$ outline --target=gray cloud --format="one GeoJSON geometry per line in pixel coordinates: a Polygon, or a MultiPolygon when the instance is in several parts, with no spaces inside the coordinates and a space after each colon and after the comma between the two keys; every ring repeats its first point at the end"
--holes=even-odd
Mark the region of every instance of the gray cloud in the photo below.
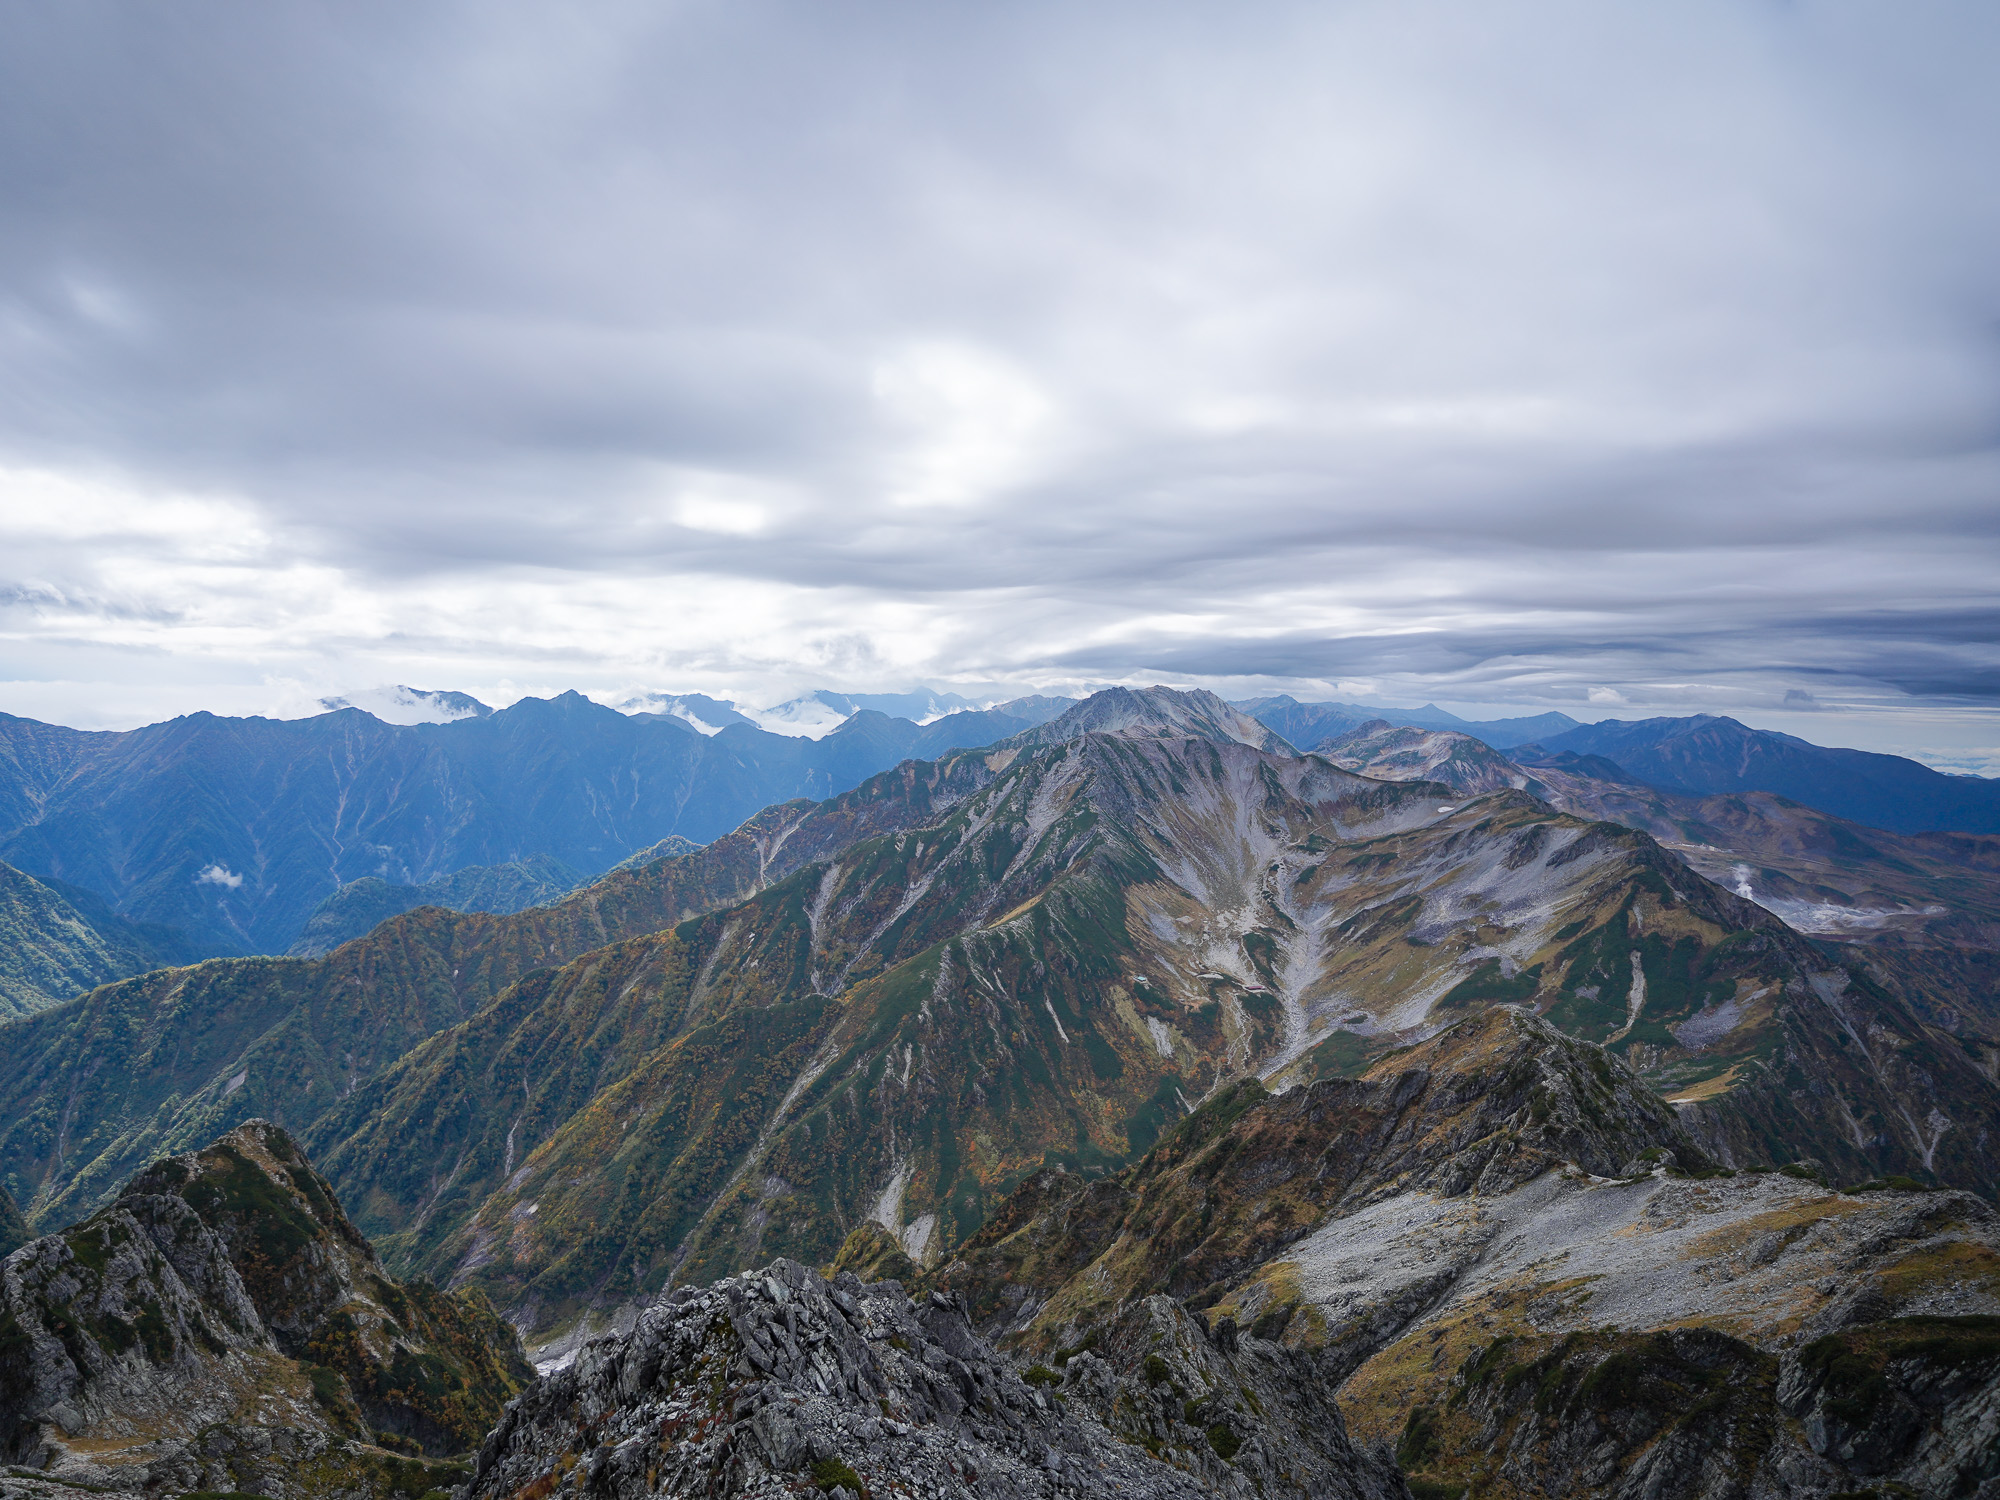
{"type": "Polygon", "coordinates": [[[2,709],[131,718],[196,703],[305,712],[320,694],[402,679],[487,693],[644,685],[778,695],[809,682],[1071,684],[1146,676],[1497,703],[1782,710],[1916,711],[2000,701],[1993,590],[2000,519],[2000,203],[1988,185],[2000,114],[1988,75],[2000,21],[1970,3],[1899,15],[1852,7],[1698,3],[1651,11],[1567,3],[969,6],[746,4],[117,6],[82,0],[0,16],[0,670],[2,709]]]}

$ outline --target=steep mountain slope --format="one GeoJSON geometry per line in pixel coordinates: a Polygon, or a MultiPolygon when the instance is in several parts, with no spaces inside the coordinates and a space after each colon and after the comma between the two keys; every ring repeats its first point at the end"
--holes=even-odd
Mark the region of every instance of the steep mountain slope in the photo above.
{"type": "MultiPolygon", "coordinates": [[[[421,885],[396,885],[371,876],[343,885],[316,908],[290,951],[295,956],[317,956],[365,935],[386,919],[427,904],[461,912],[473,911],[508,914],[558,898],[586,882],[580,872],[549,857],[538,855],[500,866],[471,866],[421,885]]],[[[616,866],[630,869],[698,847],[676,835],[670,837],[616,866]]]]}
{"type": "Polygon", "coordinates": [[[1101,1169],[1141,1151],[1210,1088],[1248,1071],[1287,1081],[1361,1070],[1369,1059],[1500,1001],[1532,1001],[1567,1028],[1614,1044],[1677,1098],[1710,1153],[1732,1160],[1791,1160],[1805,1144],[1850,1177],[1900,1170],[1967,1182],[1993,1170],[2000,1100],[1973,1057],[1884,988],[1849,975],[1758,907],[1699,880],[1642,834],[1566,817],[1516,791],[1441,805],[1441,787],[1354,778],[1318,759],[1271,756],[1234,743],[1164,739],[1145,730],[984,757],[995,777],[923,827],[850,846],[737,905],[532,978],[354,1093],[312,1127],[313,1146],[396,1263],[483,1287],[539,1338],[613,1311],[673,1279],[699,1279],[774,1251],[823,1264],[870,1217],[921,1264],[965,1238],[1016,1181],[1055,1160],[1101,1169]]]}
{"type": "Polygon", "coordinates": [[[0,1019],[28,1015],[73,998],[101,984],[158,967],[190,961],[193,957],[179,932],[122,919],[91,894],[52,880],[40,880],[0,863],[0,1019]]]}
{"type": "Polygon", "coordinates": [[[1853,941],[1906,941],[1992,948],[2000,946],[2000,838],[1974,835],[1898,835],[1848,822],[1768,792],[1691,796],[1651,788],[1608,761],[1571,752],[1530,754],[1517,761],[1464,734],[1387,726],[1376,722],[1324,743],[1318,751],[1349,770],[1390,779],[1428,778],[1471,796],[1511,785],[1570,813],[1644,830],[1703,876],[1759,903],[1801,932],[1853,941]]]}
{"type": "Polygon", "coordinates": [[[871,834],[923,822],[992,775],[979,756],[963,756],[939,763],[909,763],[818,806],[801,801],[773,807],[693,856],[610,876],[556,903],[505,916],[419,908],[320,959],[222,959],[126,980],[16,1024],[0,1057],[0,1179],[34,1220],[59,1224],[103,1202],[119,1183],[156,1155],[185,1149],[260,1114],[297,1129],[418,1042],[477,1011],[524,974],[636,933],[657,931],[711,908],[740,900],[820,854],[871,834]]]}
{"type": "Polygon", "coordinates": [[[1029,1181],[930,1283],[965,1301],[981,1331],[1066,1368],[1117,1339],[1137,1309],[1177,1292],[1206,1313],[1216,1346],[1293,1362],[1314,1381],[1334,1386],[1356,1437],[1395,1445],[1418,1493],[1678,1497],[1851,1492],[1883,1479],[1923,1494],[1968,1494],[1993,1473],[2000,1387],[2000,1214],[1971,1194],[1872,1191],[1846,1197],[1794,1176],[1715,1173],[1668,1112],[1616,1060],[1517,1011],[1471,1018],[1353,1082],[1329,1081],[1270,1098],[1250,1084],[1213,1099],[1133,1169],[1095,1182],[1052,1171],[1029,1181]]]}
{"type": "Polygon", "coordinates": [[[133,1180],[113,1203],[63,1233],[34,1241],[6,1259],[0,1288],[0,1455],[75,1482],[191,1489],[218,1472],[235,1487],[239,1462],[273,1495],[353,1488],[389,1490],[400,1473],[347,1442],[382,1440],[435,1455],[470,1451],[531,1376],[511,1331],[484,1303],[389,1279],[332,1194],[281,1129],[254,1121],[193,1154],[161,1160],[133,1180]],[[274,1436],[304,1464],[269,1465],[274,1436]]]}
{"type": "Polygon", "coordinates": [[[1789,735],[1751,729],[1728,717],[1699,716],[1637,721],[1608,720],[1540,740],[1541,749],[1605,756],[1645,782],[1661,789],[1698,794],[1766,791],[1866,826],[1904,833],[1943,830],[1968,833],[2000,833],[2000,780],[1944,774],[1902,757],[1818,746],[1789,735]]]}
{"type": "Polygon", "coordinates": [[[684,1289],[646,1312],[628,1338],[597,1345],[521,1400],[482,1449],[467,1500],[532,1494],[581,1469],[594,1495],[714,1497],[808,1493],[985,1497],[1270,1497],[1274,1500],[1397,1500],[1405,1489],[1390,1467],[1356,1453],[1331,1402],[1193,1338],[1147,1346],[1162,1378],[1138,1385],[1119,1405],[1127,1422],[1153,1417],[1152,1427],[1118,1442],[1094,1414],[1112,1388],[1104,1360],[1088,1357],[1073,1373],[1104,1375],[1103,1383],[1070,1381],[1056,1394],[1045,1370],[1024,1377],[973,1333],[959,1308],[940,1295],[914,1302],[893,1282],[865,1285],[849,1273],[827,1282],[796,1262],[782,1260],[700,1290],[684,1289]],[[1311,1406],[1313,1421],[1268,1421],[1272,1407],[1311,1406]]]}
{"type": "Polygon", "coordinates": [[[1850,1197],[1776,1173],[1694,1182],[1661,1172],[1627,1183],[1556,1174],[1507,1195],[1452,1204],[1419,1196],[1331,1225],[1264,1269],[1239,1297],[1244,1317],[1285,1297],[1308,1348],[1318,1327],[1375,1325],[1379,1349],[1343,1349],[1341,1403],[1358,1434],[1398,1443],[1401,1459],[1428,1483],[1502,1495],[1975,1494],[2000,1468],[2000,1217],[1973,1194],[1877,1190],[1850,1197]],[[1422,1277],[1426,1304],[1412,1310],[1409,1285],[1422,1277]]]}
{"type": "Polygon", "coordinates": [[[1053,1156],[1109,1163],[1142,1145],[1218,1076],[1283,1049],[1288,1025],[1283,998],[1258,973],[1269,946],[1254,930],[1268,859],[1295,835],[1391,832],[1437,820],[1424,790],[1372,784],[1325,766],[1209,742],[1093,735],[1063,746],[994,755],[999,775],[922,830],[863,842],[709,918],[587,957],[502,997],[484,1014],[425,1045],[314,1127],[313,1140],[372,1233],[411,1264],[480,1281],[536,1326],[562,1321],[605,1288],[618,1297],[776,1248],[824,1262],[871,1209],[921,1257],[974,1226],[997,1187],[1053,1156]]]}
{"type": "Polygon", "coordinates": [[[593,875],[672,834],[711,841],[766,806],[797,797],[826,799],[911,756],[931,758],[1019,733],[1035,720],[998,711],[954,714],[923,727],[866,709],[818,741],[774,735],[744,721],[707,737],[676,715],[626,715],[570,693],[452,722],[391,725],[352,708],[297,722],[193,715],[126,733],[86,733],[0,714],[0,860],[98,892],[126,916],[183,929],[201,955],[286,951],[316,907],[344,884],[367,877],[417,886],[471,866],[497,866],[539,855],[593,875]]]}

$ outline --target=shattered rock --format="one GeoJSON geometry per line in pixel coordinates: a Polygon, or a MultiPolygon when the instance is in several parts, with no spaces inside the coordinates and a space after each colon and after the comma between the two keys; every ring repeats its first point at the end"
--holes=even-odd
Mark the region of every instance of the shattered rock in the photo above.
{"type": "MultiPolygon", "coordinates": [[[[1193,1497],[1256,1492],[1256,1480],[1218,1456],[1117,1440],[1096,1417],[1102,1401],[1116,1410],[1123,1385],[1108,1363],[1085,1356],[1065,1378],[1026,1379],[974,1332],[957,1297],[935,1292],[913,1302],[896,1282],[863,1283],[849,1271],[827,1280],[797,1262],[783,1261],[700,1290],[681,1288],[645,1312],[630,1336],[593,1342],[572,1363],[514,1402],[482,1450],[465,1500],[542,1495],[577,1479],[592,1496],[776,1496],[816,1491],[858,1499],[898,1494],[1007,1500],[1061,1496],[1193,1497]]],[[[1256,1442],[1257,1431],[1232,1404],[1241,1394],[1190,1352],[1175,1357],[1189,1396],[1216,1402],[1209,1424],[1256,1442]]],[[[1346,1487],[1329,1470],[1328,1496],[1402,1495],[1401,1484],[1346,1487]]],[[[1178,1340],[1198,1337],[1191,1322],[1163,1313],[1178,1340]]]]}

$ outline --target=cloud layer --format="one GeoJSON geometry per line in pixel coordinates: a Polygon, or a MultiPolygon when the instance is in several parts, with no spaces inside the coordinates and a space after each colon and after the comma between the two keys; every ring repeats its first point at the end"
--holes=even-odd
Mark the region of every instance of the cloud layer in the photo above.
{"type": "Polygon", "coordinates": [[[73,1],[0,18],[0,669],[7,709],[123,722],[193,705],[306,712],[318,694],[396,681],[484,692],[652,686],[778,698],[799,687],[1171,681],[1607,711],[1915,711],[1985,742],[2000,698],[2000,375],[1995,16],[1989,7],[1757,3],[1161,5],[384,4],[146,7],[73,1]]]}

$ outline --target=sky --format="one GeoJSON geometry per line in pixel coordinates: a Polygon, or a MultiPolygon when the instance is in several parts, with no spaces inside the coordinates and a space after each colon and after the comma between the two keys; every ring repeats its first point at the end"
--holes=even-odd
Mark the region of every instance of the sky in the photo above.
{"type": "Polygon", "coordinates": [[[2000,775],[2000,89],[2000,11],[1979,3],[1344,3],[617,3],[72,1],[0,9],[0,712],[117,728],[193,710],[306,714],[325,696],[405,683],[506,702],[530,693],[692,691],[768,705],[806,689],[950,688],[980,698],[1135,682],[1590,719],[1698,711],[2000,775]]]}

